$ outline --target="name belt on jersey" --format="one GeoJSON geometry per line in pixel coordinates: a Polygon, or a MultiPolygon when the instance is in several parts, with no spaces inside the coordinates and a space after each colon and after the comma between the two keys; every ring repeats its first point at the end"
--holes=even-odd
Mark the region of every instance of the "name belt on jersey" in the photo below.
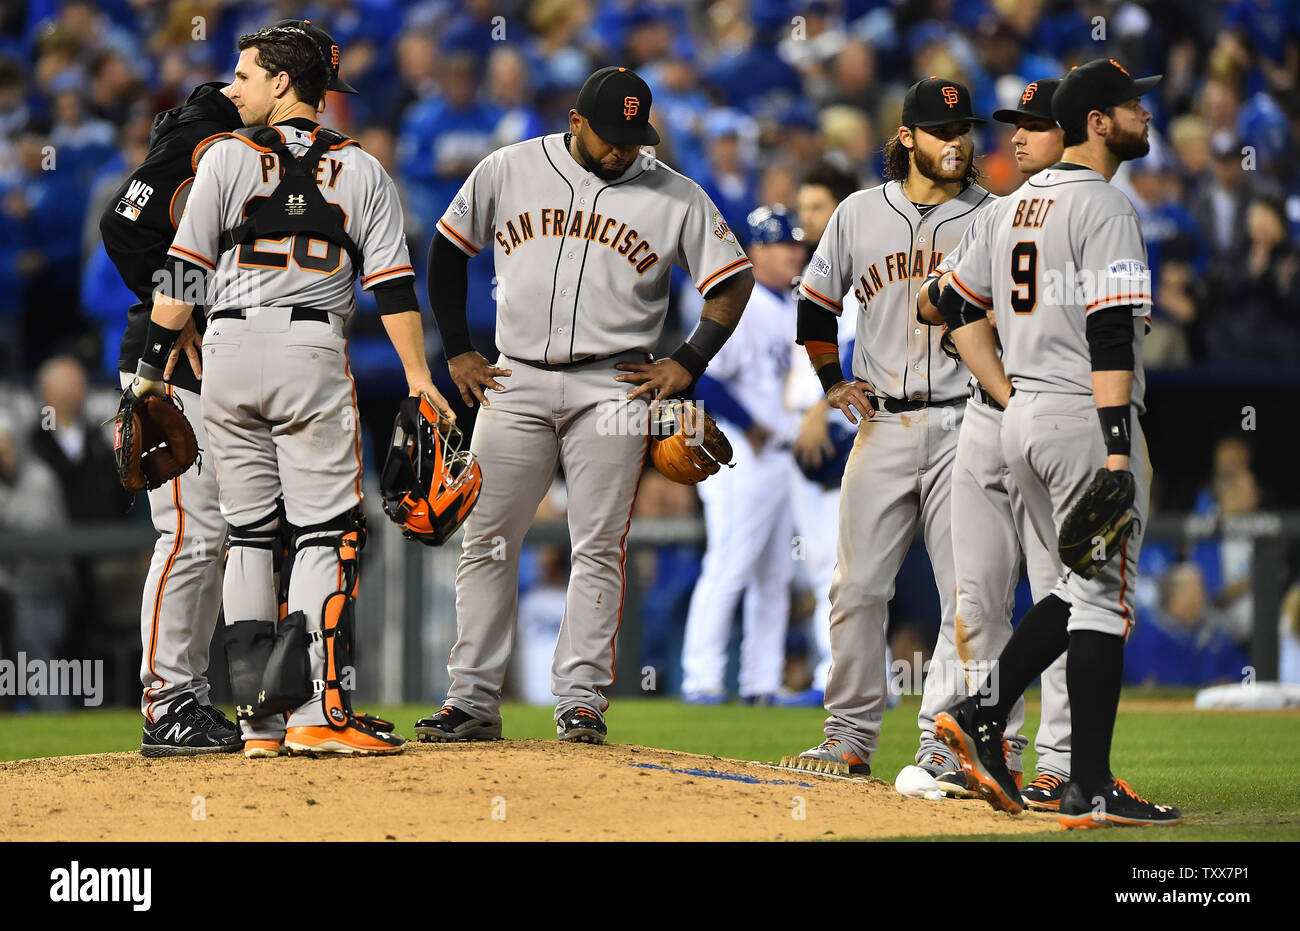
{"type": "Polygon", "coordinates": [[[347,139],[341,134],[323,127],[317,129],[315,140],[302,157],[295,157],[275,129],[267,127],[239,131],[260,146],[270,149],[279,157],[282,177],[278,185],[269,195],[252,199],[245,208],[245,220],[231,230],[222,233],[220,239],[221,252],[264,238],[275,238],[301,233],[335,243],[346,251],[351,259],[354,277],[362,273],[363,264],[361,251],[345,229],[343,215],[339,207],[326,201],[319,188],[320,161],[326,151],[347,139]]]}
{"type": "Polygon", "coordinates": [[[601,244],[625,256],[639,274],[643,274],[660,260],[647,240],[641,239],[638,231],[615,217],[576,210],[570,215],[564,208],[541,208],[536,225],[531,211],[520,213],[515,219],[507,220],[504,227],[496,230],[495,237],[505,256],[510,256],[516,248],[539,236],[580,239],[601,244]]]}
{"type": "Polygon", "coordinates": [[[890,253],[871,265],[859,277],[853,294],[864,308],[879,291],[889,284],[903,281],[923,279],[934,273],[945,253],[916,249],[910,260],[906,252],[890,253]],[[880,270],[880,265],[885,268],[884,275],[880,270]]]}

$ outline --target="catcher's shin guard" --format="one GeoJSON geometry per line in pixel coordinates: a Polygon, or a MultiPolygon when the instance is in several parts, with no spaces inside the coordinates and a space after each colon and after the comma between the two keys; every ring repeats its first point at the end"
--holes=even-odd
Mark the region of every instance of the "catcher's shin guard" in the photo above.
{"type": "Polygon", "coordinates": [[[246,618],[229,623],[224,630],[229,678],[238,718],[244,720],[266,713],[262,706],[263,679],[277,642],[276,622],[268,618],[271,601],[257,597],[256,590],[263,585],[269,595],[274,589],[280,523],[276,512],[244,526],[230,525],[224,555],[227,568],[236,551],[241,573],[249,594],[244,604],[236,604],[229,594],[225,608],[228,615],[246,618]]]}
{"type": "Polygon", "coordinates": [[[327,722],[334,728],[345,728],[353,716],[350,692],[353,687],[353,651],[355,620],[355,604],[359,583],[359,553],[364,547],[366,536],[365,518],[358,507],[335,520],[301,529],[296,536],[296,551],[308,546],[322,546],[334,548],[340,565],[340,588],[327,595],[322,605],[321,630],[312,634],[310,639],[322,642],[325,654],[323,679],[315,681],[314,686],[321,696],[322,706],[327,722]]]}

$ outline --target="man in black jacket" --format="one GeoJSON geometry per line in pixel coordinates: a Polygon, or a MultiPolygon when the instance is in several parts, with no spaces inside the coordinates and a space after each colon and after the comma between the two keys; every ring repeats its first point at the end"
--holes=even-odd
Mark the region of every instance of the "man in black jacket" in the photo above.
{"type": "MultiPolygon", "coordinates": [[[[216,480],[211,468],[197,467],[148,494],[152,518],[159,535],[143,594],[141,617],[144,724],[141,751],[145,757],[240,751],[243,744],[235,725],[210,704],[207,672],[209,647],[219,612],[222,594],[221,551],[226,525],[220,514],[216,480]]],[[[139,301],[131,307],[118,361],[123,386],[129,384],[144,349],[158,270],[162,269],[194,177],[192,154],[197,144],[211,136],[243,127],[242,119],[219,82],[198,86],[182,106],[159,114],[152,125],[149,155],[115,192],[99,222],[107,253],[139,301]]],[[[196,307],[187,328],[186,350],[178,355],[168,388],[181,401],[201,448],[208,446],[200,408],[201,361],[196,337],[204,327],[203,307],[196,307]]]]}

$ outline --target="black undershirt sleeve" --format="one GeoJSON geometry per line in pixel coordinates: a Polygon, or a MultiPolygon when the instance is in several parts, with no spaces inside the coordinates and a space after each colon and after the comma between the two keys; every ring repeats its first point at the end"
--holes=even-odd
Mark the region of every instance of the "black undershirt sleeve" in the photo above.
{"type": "Polygon", "coordinates": [[[427,284],[430,306],[448,359],[474,349],[469,334],[466,306],[468,289],[468,256],[439,231],[433,238],[429,251],[427,284]]]}
{"type": "Polygon", "coordinates": [[[801,345],[808,341],[828,342],[834,344],[838,342],[838,322],[835,315],[818,304],[806,298],[800,298],[797,307],[797,329],[796,342],[801,345]]]}
{"type": "Polygon", "coordinates": [[[1086,321],[1086,332],[1093,371],[1133,371],[1135,363],[1135,332],[1133,321],[1132,304],[1097,310],[1088,315],[1086,321]]]}
{"type": "Polygon", "coordinates": [[[967,301],[955,287],[950,286],[944,289],[937,306],[942,317],[950,332],[954,331],[964,325],[987,317],[987,311],[967,301]]]}
{"type": "Polygon", "coordinates": [[[396,280],[376,285],[371,291],[378,305],[378,312],[381,316],[407,312],[420,312],[412,276],[404,276],[396,280]]]}

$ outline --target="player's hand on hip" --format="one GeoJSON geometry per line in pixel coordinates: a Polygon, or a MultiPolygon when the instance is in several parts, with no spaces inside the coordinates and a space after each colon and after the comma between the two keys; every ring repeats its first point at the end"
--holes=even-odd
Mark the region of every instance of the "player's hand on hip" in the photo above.
{"type": "Polygon", "coordinates": [[[820,400],[805,413],[793,449],[794,457],[807,468],[816,469],[834,452],[834,444],[831,439],[827,413],[830,404],[820,400]]]}
{"type": "Polygon", "coordinates": [[[429,377],[413,379],[408,378],[408,395],[414,397],[424,395],[438,412],[440,417],[451,423],[455,423],[456,417],[445,397],[436,388],[429,377]]]}
{"type": "Polygon", "coordinates": [[[637,388],[626,395],[630,401],[649,393],[650,399],[667,398],[689,387],[695,379],[681,364],[667,357],[648,363],[618,363],[615,368],[628,374],[616,376],[616,381],[637,384],[637,388]]]}
{"type": "Polygon", "coordinates": [[[202,345],[202,336],[198,331],[192,315],[187,321],[169,355],[164,371],[164,380],[170,381],[182,352],[186,354],[196,378],[201,379],[202,375],[201,353],[202,345]]]}
{"type": "Polygon", "coordinates": [[[829,404],[842,412],[851,424],[857,425],[859,421],[854,414],[855,410],[863,419],[871,419],[877,413],[868,398],[867,392],[873,389],[867,382],[845,380],[834,385],[827,394],[827,400],[829,404]]]}
{"type": "Polygon", "coordinates": [[[503,392],[505,388],[495,378],[511,376],[512,371],[494,366],[478,352],[472,350],[460,354],[448,360],[450,374],[467,406],[474,407],[476,401],[486,407],[491,405],[484,392],[484,387],[503,392]]]}

